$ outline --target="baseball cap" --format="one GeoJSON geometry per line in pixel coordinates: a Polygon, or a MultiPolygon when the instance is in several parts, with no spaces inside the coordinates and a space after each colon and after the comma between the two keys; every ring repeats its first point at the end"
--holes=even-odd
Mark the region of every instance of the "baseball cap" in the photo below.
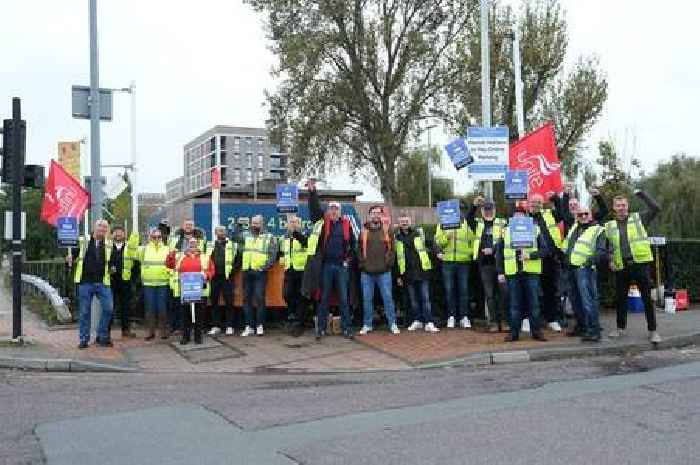
{"type": "Polygon", "coordinates": [[[329,208],[336,208],[340,209],[341,208],[341,204],[339,202],[335,201],[330,201],[328,205],[329,208]]]}

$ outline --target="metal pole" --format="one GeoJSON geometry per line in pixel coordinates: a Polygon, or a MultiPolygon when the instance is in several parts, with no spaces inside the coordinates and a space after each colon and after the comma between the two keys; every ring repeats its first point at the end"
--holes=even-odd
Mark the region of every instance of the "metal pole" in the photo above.
{"type": "Polygon", "coordinates": [[[522,70],[520,46],[519,30],[517,20],[513,27],[513,54],[515,81],[516,103],[516,112],[519,139],[525,136],[525,121],[523,101],[523,93],[522,70]]]}
{"type": "Polygon", "coordinates": [[[99,89],[99,70],[98,53],[97,30],[97,0],[89,0],[90,63],[90,111],[91,133],[90,139],[91,157],[91,221],[93,222],[102,218],[102,204],[103,206],[101,179],[100,152],[100,112],[99,89]]]}
{"type": "MultiPolygon", "coordinates": [[[[481,38],[481,59],[482,69],[481,73],[482,83],[482,127],[491,127],[491,98],[490,61],[489,24],[489,0],[480,0],[481,38]]],[[[486,200],[493,200],[493,181],[487,181],[484,183],[486,200]]]]}
{"type": "Polygon", "coordinates": [[[431,169],[432,161],[432,156],[431,133],[431,126],[428,129],[428,141],[427,162],[428,184],[428,207],[432,207],[433,204],[432,199],[432,167],[431,169]]]}
{"type": "MultiPolygon", "coordinates": [[[[211,240],[215,240],[215,229],[220,223],[220,188],[214,186],[213,179],[212,177],[212,211],[211,240]]],[[[215,162],[211,174],[213,178],[214,169],[218,171],[220,177],[221,153],[221,136],[215,134],[215,162]]]]}
{"type": "Polygon", "coordinates": [[[132,222],[133,232],[139,233],[138,211],[139,207],[138,200],[137,177],[137,161],[136,138],[136,106],[135,81],[131,81],[129,88],[131,96],[131,116],[130,127],[131,171],[132,206],[132,222]]]}
{"type": "MultiPolygon", "coordinates": [[[[12,255],[13,273],[12,278],[13,300],[13,326],[12,337],[16,340],[21,340],[22,334],[22,315],[21,311],[22,299],[22,284],[21,280],[23,247],[21,222],[21,191],[23,183],[23,155],[25,143],[24,136],[21,126],[21,102],[19,98],[12,98],[13,137],[12,146],[14,150],[12,154],[13,174],[13,191],[12,204],[13,214],[12,255]]],[[[5,162],[9,161],[6,153],[5,162]]]]}

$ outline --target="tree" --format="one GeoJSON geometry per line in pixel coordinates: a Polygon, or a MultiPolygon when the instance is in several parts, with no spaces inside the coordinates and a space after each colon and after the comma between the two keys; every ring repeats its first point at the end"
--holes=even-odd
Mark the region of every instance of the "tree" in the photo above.
{"type": "MultiPolygon", "coordinates": [[[[607,97],[607,81],[595,57],[580,57],[568,73],[563,66],[568,47],[568,33],[565,13],[557,0],[525,0],[521,9],[518,29],[521,39],[521,60],[526,131],[530,131],[547,121],[554,121],[559,157],[563,161],[565,173],[573,177],[578,168],[577,150],[586,134],[597,121],[607,97]]],[[[512,32],[516,19],[510,6],[494,2],[491,17],[491,84],[493,123],[508,126],[513,136],[517,133],[515,83],[512,32]]],[[[464,64],[463,79],[454,86],[441,114],[450,124],[454,131],[460,133],[475,120],[481,122],[481,45],[478,20],[473,20],[464,44],[461,60],[464,64]]]]}
{"type": "Polygon", "coordinates": [[[631,198],[634,190],[634,185],[635,181],[631,174],[633,167],[639,168],[640,164],[639,160],[632,157],[628,160],[621,156],[612,141],[608,140],[599,142],[598,148],[599,154],[596,161],[600,168],[600,175],[588,180],[600,184],[600,193],[610,205],[615,196],[620,195],[631,198]]]}
{"type": "MultiPolygon", "coordinates": [[[[426,206],[428,198],[428,176],[426,159],[427,155],[425,151],[417,150],[408,153],[406,157],[399,162],[397,173],[397,193],[393,203],[398,206],[426,206]]],[[[437,202],[453,198],[453,182],[449,179],[437,177],[432,177],[431,181],[433,205],[437,202]]],[[[431,150],[430,156],[432,165],[439,163],[441,153],[435,148],[431,150]]]]}
{"type": "Polygon", "coordinates": [[[654,224],[654,231],[659,234],[675,238],[697,238],[700,230],[700,185],[698,181],[700,177],[700,159],[677,153],[670,161],[659,164],[655,171],[649,176],[640,181],[640,188],[650,194],[662,207],[661,211],[654,224]]]}

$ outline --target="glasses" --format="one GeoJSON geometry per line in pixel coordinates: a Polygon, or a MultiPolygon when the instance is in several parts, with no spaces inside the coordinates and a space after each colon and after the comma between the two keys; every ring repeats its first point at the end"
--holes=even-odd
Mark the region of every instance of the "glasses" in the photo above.
{"type": "Polygon", "coordinates": [[[579,213],[578,212],[577,217],[585,217],[589,216],[589,213],[579,213]]]}
{"type": "Polygon", "coordinates": [[[154,239],[160,239],[161,237],[161,235],[152,235],[151,238],[154,239]]]}

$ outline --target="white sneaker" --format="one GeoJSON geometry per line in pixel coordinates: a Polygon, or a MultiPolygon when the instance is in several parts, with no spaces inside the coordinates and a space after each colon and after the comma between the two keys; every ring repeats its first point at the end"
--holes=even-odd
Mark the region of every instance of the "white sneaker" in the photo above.
{"type": "Polygon", "coordinates": [[[221,333],[221,329],[218,327],[212,327],[210,331],[208,333],[209,336],[213,336],[217,335],[221,333]]]}
{"type": "Polygon", "coordinates": [[[423,323],[419,321],[414,321],[408,328],[407,330],[410,331],[415,331],[419,329],[423,329],[423,323]]]}
{"type": "Polygon", "coordinates": [[[550,322],[548,325],[551,330],[557,332],[561,332],[562,330],[562,328],[558,321],[553,321],[555,322],[550,322]]]}
{"type": "Polygon", "coordinates": [[[662,340],[660,336],[657,331],[650,331],[649,334],[650,338],[650,342],[653,343],[657,344],[661,342],[662,340]]]}
{"type": "Polygon", "coordinates": [[[261,336],[264,335],[264,330],[263,325],[258,325],[257,327],[256,334],[257,336],[261,336]]]}
{"type": "Polygon", "coordinates": [[[464,316],[460,321],[460,324],[461,328],[466,329],[472,328],[471,327],[471,323],[468,317],[464,316]]]}
{"type": "Polygon", "coordinates": [[[523,319],[522,321],[521,332],[529,333],[530,331],[530,326],[529,319],[523,319]]]}
{"type": "Polygon", "coordinates": [[[440,331],[432,322],[425,324],[425,331],[428,332],[433,333],[437,333],[440,331]]]}
{"type": "Polygon", "coordinates": [[[608,335],[609,338],[620,338],[624,336],[624,330],[620,329],[616,329],[611,332],[608,335]]]}
{"type": "Polygon", "coordinates": [[[455,317],[451,316],[450,316],[447,321],[447,328],[452,329],[455,327],[455,317]]]}
{"type": "Polygon", "coordinates": [[[232,327],[227,327],[226,330],[226,335],[230,336],[234,335],[234,328],[232,327]]]}
{"type": "Polygon", "coordinates": [[[254,334],[254,330],[249,326],[246,326],[244,330],[241,334],[242,337],[245,337],[250,336],[254,334]]]}
{"type": "Polygon", "coordinates": [[[396,324],[392,324],[390,328],[390,332],[395,335],[399,335],[400,333],[400,331],[397,325],[396,324]]]}
{"type": "Polygon", "coordinates": [[[372,328],[367,326],[363,326],[360,331],[359,334],[362,335],[366,335],[372,331],[372,328]]]}

